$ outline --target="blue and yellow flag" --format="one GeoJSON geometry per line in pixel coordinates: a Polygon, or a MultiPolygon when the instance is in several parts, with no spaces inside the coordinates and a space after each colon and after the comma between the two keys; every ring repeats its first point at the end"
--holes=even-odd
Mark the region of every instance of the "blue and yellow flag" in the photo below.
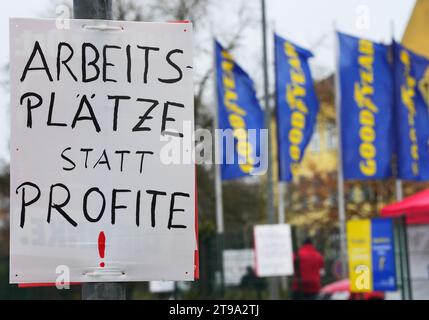
{"type": "Polygon", "coordinates": [[[420,85],[427,69],[429,65],[429,60],[416,54],[397,43],[394,43],[395,61],[395,91],[396,97],[395,110],[396,128],[397,132],[396,139],[398,163],[398,177],[405,180],[429,180],[429,118],[427,106],[420,85]]]}
{"type": "Polygon", "coordinates": [[[393,142],[393,93],[392,69],[389,63],[389,46],[339,33],[339,60],[341,132],[343,170],[345,179],[373,179],[388,178],[393,174],[391,166],[393,142]]]}
{"type": "Polygon", "coordinates": [[[276,86],[278,149],[279,171],[279,180],[288,182],[292,180],[294,173],[303,157],[306,148],[312,136],[319,108],[319,103],[316,96],[313,82],[308,62],[309,58],[313,57],[312,53],[274,34],[275,40],[275,66],[276,86]]]}
{"type": "Polygon", "coordinates": [[[234,61],[230,53],[224,49],[218,42],[215,43],[216,53],[216,62],[219,129],[223,131],[221,138],[221,170],[222,180],[228,180],[256,174],[265,169],[260,159],[264,156],[265,148],[264,139],[261,138],[261,130],[264,129],[264,115],[257,98],[253,82],[246,72],[234,61]]]}

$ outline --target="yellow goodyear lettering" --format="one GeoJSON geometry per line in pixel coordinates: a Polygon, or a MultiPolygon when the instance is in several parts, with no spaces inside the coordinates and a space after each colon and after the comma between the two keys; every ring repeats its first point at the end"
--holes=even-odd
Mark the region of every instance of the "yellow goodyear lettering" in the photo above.
{"type": "Polygon", "coordinates": [[[359,154],[361,158],[359,165],[360,170],[363,175],[370,177],[374,176],[377,172],[377,164],[375,159],[377,152],[375,145],[376,135],[375,127],[376,123],[375,118],[375,114],[378,113],[378,109],[372,98],[374,91],[373,83],[374,79],[374,71],[373,67],[374,61],[374,47],[372,42],[367,40],[360,40],[358,47],[359,57],[358,55],[359,74],[360,80],[354,84],[354,99],[359,109],[359,122],[360,126],[359,133],[359,137],[360,141],[359,146],[359,154]]]}
{"type": "Polygon", "coordinates": [[[236,91],[236,85],[233,71],[234,67],[234,62],[232,56],[226,51],[222,51],[222,77],[224,93],[223,100],[227,110],[229,113],[228,120],[233,130],[233,135],[237,142],[236,146],[238,155],[244,160],[239,162],[239,168],[245,173],[251,173],[255,165],[255,160],[253,157],[253,153],[254,149],[248,140],[248,135],[244,118],[247,114],[245,110],[238,105],[238,95],[236,91]]]}
{"type": "Polygon", "coordinates": [[[415,124],[416,110],[414,102],[414,98],[416,93],[416,79],[413,78],[411,74],[410,58],[409,54],[406,50],[402,50],[400,54],[400,60],[403,64],[405,69],[405,78],[406,76],[405,84],[400,87],[401,99],[406,108],[408,112],[408,116],[407,118],[409,126],[409,136],[411,144],[410,149],[410,153],[412,160],[412,171],[414,175],[419,175],[419,149],[415,124]]]}
{"type": "Polygon", "coordinates": [[[285,54],[288,58],[288,62],[290,67],[290,74],[291,84],[288,84],[286,88],[286,100],[291,110],[291,127],[288,134],[289,145],[289,155],[291,160],[290,169],[292,174],[296,174],[298,167],[298,163],[302,155],[302,151],[300,146],[304,138],[304,131],[306,124],[306,116],[308,113],[308,109],[304,99],[306,96],[306,78],[297,52],[295,46],[288,42],[284,42],[284,50],[285,54]]]}

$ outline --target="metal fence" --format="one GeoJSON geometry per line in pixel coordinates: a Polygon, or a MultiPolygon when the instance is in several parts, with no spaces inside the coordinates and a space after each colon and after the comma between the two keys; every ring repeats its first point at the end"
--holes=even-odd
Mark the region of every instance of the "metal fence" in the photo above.
{"type": "MultiPolygon", "coordinates": [[[[249,273],[249,267],[253,267],[254,260],[253,253],[253,230],[247,226],[241,230],[225,233],[221,239],[214,232],[200,234],[199,244],[200,260],[200,280],[193,282],[178,282],[165,292],[151,292],[149,282],[127,283],[127,298],[134,299],[269,299],[268,279],[255,277],[249,273]]],[[[397,220],[395,226],[395,244],[397,259],[399,298],[427,299],[429,295],[429,225],[407,227],[407,234],[400,230],[404,230],[402,221],[397,220]],[[403,247],[407,241],[408,247],[403,247]]],[[[70,290],[57,290],[53,288],[35,288],[19,289],[14,285],[9,285],[9,258],[6,253],[0,259],[0,299],[81,299],[81,285],[72,285],[70,290]]],[[[330,283],[339,279],[342,273],[340,260],[338,234],[336,228],[319,233],[314,234],[312,238],[315,246],[323,254],[325,261],[325,273],[322,278],[322,285],[330,283]]],[[[280,289],[280,299],[287,299],[291,297],[291,290],[292,276],[283,278],[276,278],[276,282],[280,289]]],[[[294,252],[299,247],[307,236],[307,229],[300,227],[292,227],[294,252]]],[[[3,240],[7,242],[8,234],[3,240]]]]}

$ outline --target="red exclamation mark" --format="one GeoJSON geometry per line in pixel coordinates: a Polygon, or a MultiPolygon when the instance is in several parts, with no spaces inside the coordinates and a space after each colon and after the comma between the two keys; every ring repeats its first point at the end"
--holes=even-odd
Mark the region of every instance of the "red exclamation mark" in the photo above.
{"type": "MultiPolygon", "coordinates": [[[[106,240],[105,235],[103,231],[102,230],[99,234],[98,239],[98,246],[99,256],[103,259],[105,255],[105,242],[106,240]]],[[[102,269],[105,265],[104,261],[100,262],[100,267],[102,267],[102,269]]]]}

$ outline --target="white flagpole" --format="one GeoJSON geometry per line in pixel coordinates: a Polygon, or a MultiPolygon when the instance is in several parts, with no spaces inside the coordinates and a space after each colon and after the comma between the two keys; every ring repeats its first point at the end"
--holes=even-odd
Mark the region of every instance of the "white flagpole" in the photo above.
{"type": "MultiPolygon", "coordinates": [[[[398,158],[396,158],[396,171],[395,190],[396,200],[399,201],[403,200],[403,189],[402,180],[398,178],[399,170],[398,162],[398,158]]],[[[395,30],[394,23],[392,20],[390,23],[391,38],[393,42],[394,38],[395,40],[395,30]]],[[[394,90],[393,99],[395,104],[396,96],[395,89],[394,90]]],[[[394,52],[392,52],[392,59],[394,59],[394,52]]],[[[395,88],[395,82],[392,87],[395,88]]],[[[395,74],[394,76],[393,80],[394,78],[395,80],[395,74]]]]}
{"type": "Polygon", "coordinates": [[[285,204],[284,199],[285,193],[287,189],[287,183],[283,182],[279,180],[278,183],[278,223],[280,224],[284,224],[285,222],[285,204]]]}
{"type": "Polygon", "coordinates": [[[224,229],[223,206],[223,202],[222,183],[221,179],[220,160],[221,162],[220,155],[219,137],[216,133],[218,128],[218,120],[216,115],[213,122],[215,135],[215,151],[216,163],[214,164],[215,168],[215,186],[216,208],[216,216],[217,234],[224,234],[224,229]]]}
{"type": "Polygon", "coordinates": [[[336,113],[338,150],[337,155],[337,162],[338,171],[337,175],[338,179],[337,193],[338,199],[338,213],[340,236],[340,257],[342,268],[342,274],[344,277],[347,273],[347,255],[346,232],[346,216],[345,203],[344,180],[343,172],[342,153],[341,124],[340,95],[339,59],[339,46],[336,25],[334,20],[334,26],[335,68],[335,101],[336,113]]]}
{"type": "Polygon", "coordinates": [[[215,100],[214,103],[213,130],[214,140],[215,160],[214,164],[215,172],[215,190],[216,212],[217,246],[217,258],[220,275],[221,289],[221,295],[224,291],[224,280],[223,247],[224,239],[223,241],[224,229],[223,200],[221,170],[220,166],[222,162],[220,141],[218,132],[219,126],[218,100],[217,79],[216,50],[216,43],[213,35],[213,55],[214,95],[215,100]]]}
{"type": "MultiPolygon", "coordinates": [[[[285,224],[285,206],[284,197],[287,190],[287,182],[280,181],[280,164],[277,160],[278,176],[278,224],[285,224]]],[[[279,119],[277,118],[278,112],[277,113],[278,104],[277,95],[274,100],[275,101],[276,119],[277,123],[276,128],[277,132],[276,136],[277,146],[277,159],[279,158],[279,154],[281,151],[279,147],[278,130],[279,132],[279,119]]],[[[272,21],[273,34],[276,34],[276,28],[275,21],[272,21]]],[[[275,49],[274,48],[274,59],[275,65],[277,62],[275,49]]],[[[274,68],[277,68],[276,64],[274,68]]],[[[275,73],[278,71],[276,69],[275,73]]],[[[275,81],[277,82],[277,77],[275,81]]],[[[277,83],[274,84],[277,85],[277,83]]]]}
{"type": "Polygon", "coordinates": [[[215,161],[214,165],[215,169],[215,186],[216,208],[216,216],[217,234],[224,234],[223,202],[222,195],[222,186],[221,173],[220,166],[222,161],[220,151],[220,142],[219,137],[217,129],[219,129],[218,108],[217,104],[218,102],[217,79],[216,53],[216,47],[215,40],[213,37],[214,57],[214,61],[213,65],[214,71],[214,93],[215,101],[214,103],[215,107],[213,119],[214,148],[215,152],[215,161]]]}

